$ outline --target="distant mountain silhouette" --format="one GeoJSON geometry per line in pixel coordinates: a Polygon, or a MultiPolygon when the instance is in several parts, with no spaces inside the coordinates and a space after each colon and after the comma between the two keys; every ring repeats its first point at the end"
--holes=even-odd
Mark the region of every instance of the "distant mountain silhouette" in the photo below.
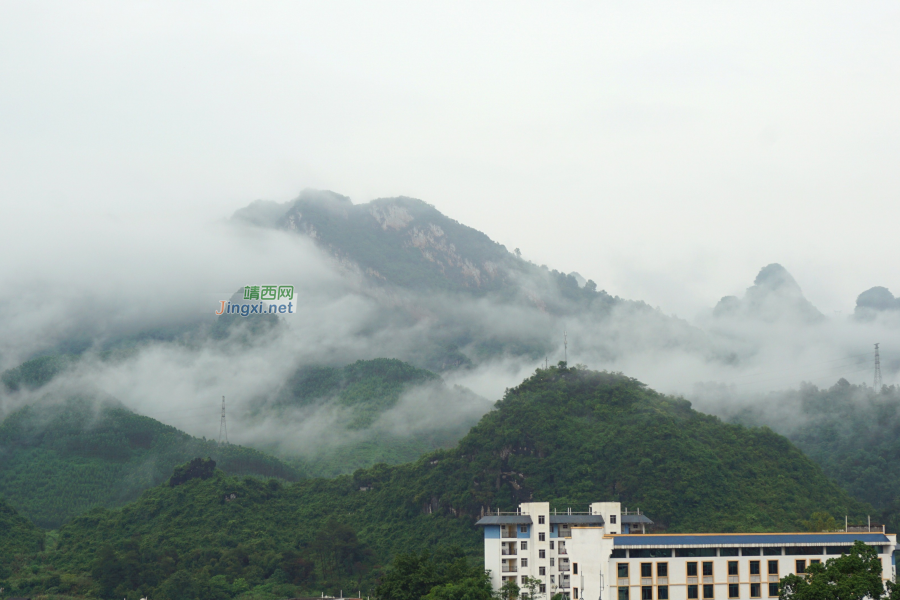
{"type": "Polygon", "coordinates": [[[873,319],[880,313],[887,311],[900,311],[900,298],[895,298],[891,292],[885,287],[877,286],[869,289],[859,295],[857,299],[854,315],[858,320],[869,320],[873,319]]]}
{"type": "Polygon", "coordinates": [[[728,296],[722,298],[713,311],[714,318],[740,318],[773,322],[783,320],[799,320],[803,322],[812,323],[824,320],[824,315],[805,298],[800,287],[796,281],[784,267],[775,262],[762,268],[754,281],[754,285],[748,288],[743,298],[728,296]]]}

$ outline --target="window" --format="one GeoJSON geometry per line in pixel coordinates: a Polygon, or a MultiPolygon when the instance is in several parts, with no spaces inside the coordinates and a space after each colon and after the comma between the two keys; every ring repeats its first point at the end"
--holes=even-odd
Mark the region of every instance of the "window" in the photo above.
{"type": "Polygon", "coordinates": [[[550,548],[552,551],[555,547],[555,543],[552,539],[550,542],[550,548]]]}
{"type": "Polygon", "coordinates": [[[578,588],[573,588],[573,598],[575,598],[575,599],[579,598],[578,592],[579,592],[578,588]]]}
{"type": "Polygon", "coordinates": [[[520,547],[522,551],[527,550],[527,543],[526,541],[522,541],[521,543],[520,541],[520,547]]]}
{"type": "Polygon", "coordinates": [[[550,582],[551,584],[555,584],[555,575],[550,574],[550,582]]]}
{"type": "Polygon", "coordinates": [[[781,555],[782,551],[781,547],[767,547],[763,549],[763,555],[771,556],[772,555],[781,555]]]}
{"type": "MultiPolygon", "coordinates": [[[[611,552],[610,558],[626,558],[626,549],[613,549],[611,552]]],[[[560,550],[564,547],[561,545],[560,550]]]]}
{"type": "Polygon", "coordinates": [[[610,524],[614,524],[613,525],[617,523],[617,515],[613,515],[610,515],[610,524]]]}
{"type": "Polygon", "coordinates": [[[728,561],[728,576],[738,576],[738,561],[728,561]]]}
{"type": "Polygon", "coordinates": [[[779,583],[768,583],[768,595],[771,597],[779,597],[779,583]]]}
{"type": "Polygon", "coordinates": [[[728,598],[739,598],[739,584],[732,583],[728,585],[728,598]]]}
{"type": "Polygon", "coordinates": [[[687,562],[687,577],[694,577],[698,576],[697,562],[687,562]]]}
{"type": "Polygon", "coordinates": [[[629,578],[628,563],[617,563],[618,578],[629,578]]]}
{"type": "Polygon", "coordinates": [[[539,532],[538,537],[538,541],[542,542],[545,541],[545,533],[543,532],[539,532]]]}
{"type": "Polygon", "coordinates": [[[546,575],[546,567],[541,566],[540,568],[539,566],[539,575],[543,576],[546,575]]]}
{"type": "Polygon", "coordinates": [[[711,584],[703,584],[703,599],[710,599],[714,598],[714,586],[711,584]]]}
{"type": "Polygon", "coordinates": [[[521,561],[521,566],[523,567],[527,567],[528,565],[528,559],[526,558],[522,558],[521,561]]]}
{"type": "Polygon", "coordinates": [[[641,600],[653,600],[652,590],[652,586],[642,586],[641,591],[641,600]]]}
{"type": "Polygon", "coordinates": [[[814,564],[818,564],[822,562],[821,561],[820,559],[811,559],[810,561],[810,565],[814,564]]]}
{"type": "Polygon", "coordinates": [[[657,577],[668,577],[668,568],[667,570],[668,564],[666,563],[657,563],[657,577]]]}
{"type": "Polygon", "coordinates": [[[523,525],[524,526],[520,526],[520,532],[523,533],[528,533],[528,527],[523,525]]]}
{"type": "Polygon", "coordinates": [[[777,575],[778,573],[778,562],[780,561],[774,560],[769,560],[768,563],[768,574],[773,575],[777,575]]]}
{"type": "Polygon", "coordinates": [[[751,561],[749,562],[750,574],[753,575],[760,575],[760,561],[751,561]]]}
{"type": "Polygon", "coordinates": [[[713,557],[717,556],[716,548],[675,548],[675,557],[713,557]]]}
{"type": "Polygon", "coordinates": [[[550,560],[550,566],[554,566],[555,565],[555,561],[554,557],[551,557],[550,560]]]}
{"type": "Polygon", "coordinates": [[[523,585],[526,583],[527,576],[526,575],[522,575],[521,577],[521,581],[523,585]]]}
{"type": "Polygon", "coordinates": [[[824,547],[807,546],[802,547],[784,547],[784,555],[808,556],[809,555],[823,555],[824,547]]]}
{"type": "Polygon", "coordinates": [[[658,600],[668,600],[669,597],[668,592],[668,586],[658,586],[657,591],[657,596],[658,600]]]}
{"type": "Polygon", "coordinates": [[[703,562],[702,565],[703,575],[706,576],[712,576],[713,574],[713,563],[711,562],[703,562]]]}
{"type": "Polygon", "coordinates": [[[796,567],[795,571],[797,574],[801,574],[805,573],[806,569],[806,560],[796,560],[795,563],[795,567],[796,567]]]}
{"type": "Polygon", "coordinates": [[[750,598],[759,598],[761,595],[761,583],[750,583],[750,598]]]}
{"type": "Polygon", "coordinates": [[[546,584],[540,584],[539,587],[539,592],[542,593],[546,593],[546,584]]]}
{"type": "Polygon", "coordinates": [[[540,550],[539,551],[539,557],[540,559],[544,559],[546,556],[546,551],[542,549],[540,550]]]}
{"type": "Polygon", "coordinates": [[[573,563],[573,575],[577,575],[578,573],[578,563],[573,563]]]}
{"type": "Polygon", "coordinates": [[[698,585],[687,585],[687,596],[689,600],[698,599],[698,585]]]}
{"type": "Polygon", "coordinates": [[[724,557],[731,557],[738,556],[739,550],[738,548],[719,548],[719,556],[724,557]]]}
{"type": "Polygon", "coordinates": [[[652,563],[641,563],[640,568],[641,566],[641,577],[652,577],[652,563]]]}
{"type": "Polygon", "coordinates": [[[545,524],[545,516],[543,515],[539,515],[538,518],[538,524],[542,525],[545,524]]]}
{"type": "Polygon", "coordinates": [[[760,556],[760,548],[742,548],[741,552],[742,556],[760,556]]]}
{"type": "Polygon", "coordinates": [[[618,600],[629,600],[629,588],[627,587],[618,587],[618,600]]]}

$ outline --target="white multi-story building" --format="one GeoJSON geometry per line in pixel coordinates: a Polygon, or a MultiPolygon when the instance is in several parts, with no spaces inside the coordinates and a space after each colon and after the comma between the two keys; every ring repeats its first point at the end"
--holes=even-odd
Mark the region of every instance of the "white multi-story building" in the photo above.
{"type": "Polygon", "coordinates": [[[560,592],[573,599],[604,600],[707,600],[778,598],[778,580],[790,573],[803,573],[809,564],[822,561],[845,552],[857,539],[876,548],[882,561],[884,580],[893,579],[893,552],[896,547],[896,535],[872,530],[864,532],[800,533],[662,534],[646,532],[652,521],[641,513],[623,513],[618,502],[591,503],[589,511],[580,513],[551,511],[548,503],[522,503],[518,512],[484,516],[477,524],[484,527],[485,568],[490,571],[493,585],[498,590],[508,579],[514,579],[521,588],[526,578],[541,580],[537,591],[548,597],[560,592]]]}

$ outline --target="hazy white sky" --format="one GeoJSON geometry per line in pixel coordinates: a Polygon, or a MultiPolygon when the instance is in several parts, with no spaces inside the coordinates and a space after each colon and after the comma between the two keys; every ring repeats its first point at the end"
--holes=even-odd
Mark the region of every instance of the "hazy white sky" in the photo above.
{"type": "Polygon", "coordinates": [[[98,221],[210,220],[226,216],[255,198],[290,200],[304,187],[329,188],[361,202],[393,194],[419,197],[540,264],[579,272],[614,294],[640,299],[686,317],[749,285],[761,265],[783,263],[822,312],[851,311],[857,294],[876,284],[900,293],[897,253],[900,223],[900,4],[893,2],[488,3],[210,2],[4,2],[0,5],[0,247],[6,262],[23,251],[40,253],[42,239],[98,221]]]}

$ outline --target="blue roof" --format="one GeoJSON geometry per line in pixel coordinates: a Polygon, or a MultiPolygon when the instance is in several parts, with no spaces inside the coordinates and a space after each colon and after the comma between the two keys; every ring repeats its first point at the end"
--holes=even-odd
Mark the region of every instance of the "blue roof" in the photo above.
{"type": "Polygon", "coordinates": [[[719,534],[697,535],[649,535],[645,534],[619,535],[614,536],[614,547],[689,547],[712,546],[801,546],[852,545],[854,541],[859,540],[869,544],[891,544],[889,540],[883,533],[775,533],[771,534],[719,534]]]}
{"type": "Polygon", "coordinates": [[[476,526],[498,525],[507,524],[532,524],[531,516],[521,515],[489,515],[481,518],[476,524],[476,526]]]}

